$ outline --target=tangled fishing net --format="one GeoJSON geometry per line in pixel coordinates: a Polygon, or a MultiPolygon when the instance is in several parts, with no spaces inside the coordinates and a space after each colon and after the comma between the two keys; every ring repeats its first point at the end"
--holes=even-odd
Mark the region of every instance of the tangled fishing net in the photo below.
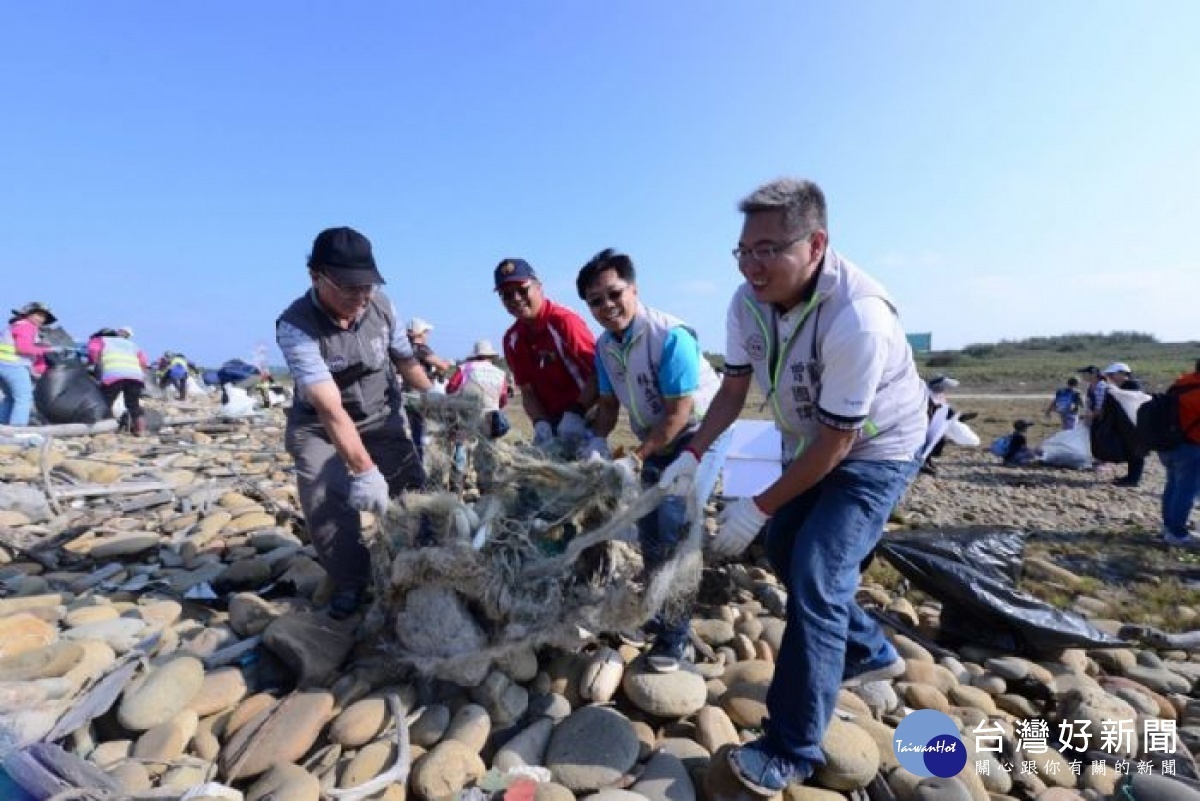
{"type": "Polygon", "coordinates": [[[572,461],[574,446],[558,442],[545,449],[486,437],[490,419],[472,396],[430,395],[408,400],[422,412],[432,433],[424,456],[433,490],[404,495],[369,536],[376,601],[368,620],[390,657],[423,673],[468,685],[479,684],[493,664],[522,650],[547,645],[572,648],[580,646],[580,629],[595,634],[633,629],[665,608],[671,611],[685,609],[695,592],[701,572],[700,517],[693,508],[672,557],[652,571],[645,570],[637,538],[636,520],[655,510],[664,494],[657,487],[632,487],[608,461],[572,461]]]}

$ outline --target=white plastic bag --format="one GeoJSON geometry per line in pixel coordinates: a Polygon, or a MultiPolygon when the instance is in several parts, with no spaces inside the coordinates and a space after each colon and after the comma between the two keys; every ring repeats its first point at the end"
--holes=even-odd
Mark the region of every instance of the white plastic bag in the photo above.
{"type": "Polygon", "coordinates": [[[245,389],[226,383],[223,387],[227,401],[220,406],[219,417],[236,418],[248,416],[254,413],[257,403],[245,389]]]}
{"type": "Polygon", "coordinates": [[[945,438],[954,444],[965,447],[978,447],[981,443],[981,439],[969,426],[957,419],[953,419],[948,424],[945,431],[945,438]]]}
{"type": "Polygon", "coordinates": [[[1090,446],[1090,436],[1088,427],[1078,424],[1075,428],[1058,432],[1045,440],[1040,447],[1042,464],[1066,467],[1076,469],[1085,469],[1091,466],[1093,462],[1090,446]]]}

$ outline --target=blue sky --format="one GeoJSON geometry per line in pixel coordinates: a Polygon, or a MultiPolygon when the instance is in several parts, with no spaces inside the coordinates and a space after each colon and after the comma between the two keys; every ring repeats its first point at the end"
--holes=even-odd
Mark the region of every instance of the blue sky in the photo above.
{"type": "Polygon", "coordinates": [[[1200,3],[1188,2],[692,2],[320,3],[252,2],[0,4],[0,120],[0,303],[46,300],[78,337],[104,325],[132,325],[146,350],[180,349],[208,364],[273,346],[274,317],[306,287],[304,257],[321,227],[352,224],[370,237],[400,313],[433,321],[432,345],[445,356],[462,357],[478,337],[498,341],[509,319],[491,290],[491,270],[503,256],[525,256],[540,272],[551,296],[584,312],[572,289],[575,272],[594,252],[612,245],[635,258],[643,300],[691,321],[707,350],[722,351],[724,309],[740,278],[729,252],[740,230],[737,199],[778,174],[811,177],[828,193],[833,245],[892,289],[909,331],[933,331],[935,347],[1070,331],[1143,330],[1169,341],[1198,339],[1200,191],[1200,3]]]}

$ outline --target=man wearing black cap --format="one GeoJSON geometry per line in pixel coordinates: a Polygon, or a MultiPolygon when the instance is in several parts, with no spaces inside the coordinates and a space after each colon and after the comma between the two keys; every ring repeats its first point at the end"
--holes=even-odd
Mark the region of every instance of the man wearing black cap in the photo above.
{"type": "Polygon", "coordinates": [[[521,394],[523,408],[534,425],[534,443],[540,445],[556,437],[583,443],[591,436],[583,419],[596,397],[595,360],[595,340],[583,319],[573,311],[546,298],[536,273],[524,259],[503,260],[494,270],[494,284],[505,308],[516,320],[503,337],[504,354],[521,394]]]}
{"type": "Polygon", "coordinates": [[[298,490],[311,540],[334,585],[329,614],[339,619],[351,616],[361,603],[369,578],[369,555],[361,540],[360,510],[382,514],[392,495],[424,485],[425,475],[400,413],[402,404],[397,372],[414,390],[427,391],[431,383],[414,354],[393,304],[378,288],[385,282],[376,266],[369,239],[349,227],[323,230],[316,238],[307,264],[312,287],[285,310],[277,321],[277,339],[295,382],[296,396],[288,418],[284,444],[296,463],[298,490]]]}

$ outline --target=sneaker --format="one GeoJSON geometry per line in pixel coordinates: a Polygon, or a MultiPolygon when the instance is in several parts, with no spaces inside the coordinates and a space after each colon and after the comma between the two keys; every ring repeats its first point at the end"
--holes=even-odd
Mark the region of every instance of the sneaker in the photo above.
{"type": "Polygon", "coordinates": [[[804,782],[812,773],[814,768],[810,764],[799,762],[774,754],[761,738],[746,745],[731,749],[728,753],[728,761],[734,775],[745,787],[758,794],[765,796],[772,796],[785,790],[790,784],[804,782]]]}
{"type": "Polygon", "coordinates": [[[629,646],[640,649],[646,645],[647,640],[640,630],[633,629],[618,632],[617,637],[620,642],[629,646]]]}
{"type": "Polygon", "coordinates": [[[335,620],[345,620],[357,613],[365,600],[365,591],[359,588],[347,588],[338,590],[331,596],[327,612],[328,616],[335,620]]]}
{"type": "Polygon", "coordinates": [[[685,654],[686,644],[681,644],[672,648],[660,642],[656,642],[647,655],[645,664],[655,673],[670,673],[679,670],[685,654]]]}
{"type": "Polygon", "coordinates": [[[880,667],[870,669],[844,679],[840,685],[845,688],[853,688],[869,682],[890,680],[903,674],[906,669],[906,664],[904,659],[898,656],[894,660],[880,667]]]}
{"type": "Polygon", "coordinates": [[[1198,541],[1194,538],[1189,534],[1177,535],[1167,530],[1164,530],[1161,537],[1162,541],[1169,546],[1190,546],[1198,541]]]}

